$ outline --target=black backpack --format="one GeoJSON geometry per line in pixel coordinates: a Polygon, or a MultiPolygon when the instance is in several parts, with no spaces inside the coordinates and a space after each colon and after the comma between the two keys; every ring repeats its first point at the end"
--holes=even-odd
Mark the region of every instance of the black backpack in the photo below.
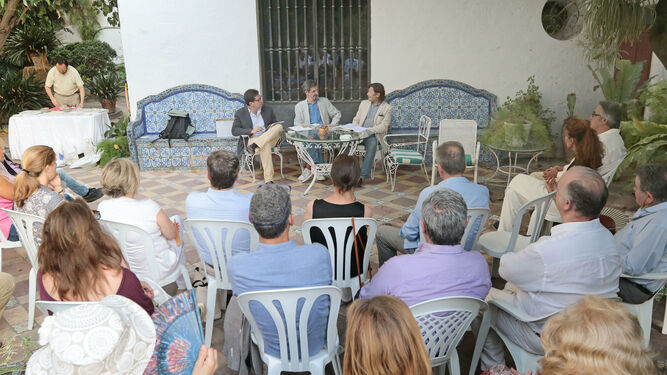
{"type": "Polygon", "coordinates": [[[159,137],[152,141],[153,143],[159,139],[167,139],[168,141],[169,147],[171,147],[171,139],[182,139],[187,141],[191,135],[195,132],[195,127],[191,123],[189,114],[185,113],[178,113],[174,111],[169,112],[170,117],[165,128],[160,132],[159,137]]]}

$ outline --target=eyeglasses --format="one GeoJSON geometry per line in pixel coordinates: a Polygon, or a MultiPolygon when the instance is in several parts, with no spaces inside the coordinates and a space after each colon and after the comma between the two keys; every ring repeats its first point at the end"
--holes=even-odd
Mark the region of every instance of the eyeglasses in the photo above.
{"type": "MultiPolygon", "coordinates": [[[[289,205],[285,209],[282,219],[280,221],[272,223],[259,223],[255,222],[249,214],[249,220],[251,224],[258,226],[265,226],[267,227],[272,226],[279,225],[285,222],[288,217],[289,213],[289,205]]],[[[286,184],[275,184],[271,181],[270,183],[259,185],[258,190],[265,186],[272,186],[270,185],[279,186],[287,190],[288,194],[291,193],[291,186],[286,184]]]]}

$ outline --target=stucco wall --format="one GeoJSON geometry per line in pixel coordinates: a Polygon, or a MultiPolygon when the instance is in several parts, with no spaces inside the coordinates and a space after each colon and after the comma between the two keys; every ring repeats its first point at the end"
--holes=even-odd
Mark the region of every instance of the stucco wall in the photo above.
{"type": "Polygon", "coordinates": [[[517,91],[526,87],[526,79],[532,75],[544,95],[543,103],[556,112],[558,119],[553,123],[554,132],[558,133],[566,112],[566,95],[571,92],[577,93],[576,115],[588,116],[601,96],[600,92],[592,92],[595,83],[575,40],[561,41],[551,38],[543,29],[541,22],[541,11],[546,0],[523,0],[503,1],[481,0],[433,0],[384,0],[371,2],[371,80],[383,82],[388,91],[403,88],[418,81],[436,78],[457,80],[496,94],[500,104],[517,91]]]}
{"type": "Polygon", "coordinates": [[[136,101],[177,85],[192,83],[201,83],[220,87],[233,92],[242,92],[251,87],[259,88],[260,82],[257,34],[256,5],[252,0],[199,0],[195,2],[172,0],[119,0],[118,5],[121,24],[121,33],[132,116],[136,116],[136,101]]]}

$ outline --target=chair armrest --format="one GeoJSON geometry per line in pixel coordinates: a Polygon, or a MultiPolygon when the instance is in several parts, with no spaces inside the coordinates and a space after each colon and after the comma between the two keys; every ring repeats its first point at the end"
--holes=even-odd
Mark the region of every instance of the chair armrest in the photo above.
{"type": "Polygon", "coordinates": [[[140,279],[140,281],[146,282],[153,289],[154,297],[154,301],[159,305],[163,304],[165,302],[169,299],[171,298],[164,290],[163,288],[156,283],[150,279],[146,278],[140,279]]]}
{"type": "Polygon", "coordinates": [[[551,313],[543,316],[538,317],[534,317],[527,314],[521,311],[514,305],[509,302],[501,300],[495,300],[491,299],[486,302],[490,305],[493,305],[507,313],[518,320],[524,322],[536,322],[544,320],[558,313],[558,312],[551,313]]]}
{"type": "Polygon", "coordinates": [[[632,275],[623,274],[620,276],[626,278],[630,279],[651,280],[667,280],[667,272],[663,272],[665,273],[648,273],[641,275],[634,276],[632,275]]]}
{"type": "MultiPolygon", "coordinates": [[[[419,134],[417,133],[403,133],[399,134],[386,134],[383,138],[384,142],[388,144],[390,144],[391,143],[387,140],[391,137],[404,137],[415,136],[419,136],[419,134]]],[[[416,144],[418,142],[412,142],[412,144],[416,144]]]]}
{"type": "Polygon", "coordinates": [[[439,141],[435,140],[434,140],[432,144],[432,162],[433,166],[436,166],[437,164],[437,146],[438,148],[437,142],[439,141]]]}

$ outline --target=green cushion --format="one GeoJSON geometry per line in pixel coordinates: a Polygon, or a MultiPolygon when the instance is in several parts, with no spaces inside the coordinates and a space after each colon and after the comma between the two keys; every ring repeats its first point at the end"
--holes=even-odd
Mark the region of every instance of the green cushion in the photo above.
{"type": "Polygon", "coordinates": [[[467,167],[468,166],[472,166],[472,159],[470,154],[465,154],[465,159],[467,167]]]}
{"type": "Polygon", "coordinates": [[[419,153],[417,151],[400,149],[391,149],[390,153],[392,157],[397,163],[402,164],[422,164],[423,156],[419,153]]]}

